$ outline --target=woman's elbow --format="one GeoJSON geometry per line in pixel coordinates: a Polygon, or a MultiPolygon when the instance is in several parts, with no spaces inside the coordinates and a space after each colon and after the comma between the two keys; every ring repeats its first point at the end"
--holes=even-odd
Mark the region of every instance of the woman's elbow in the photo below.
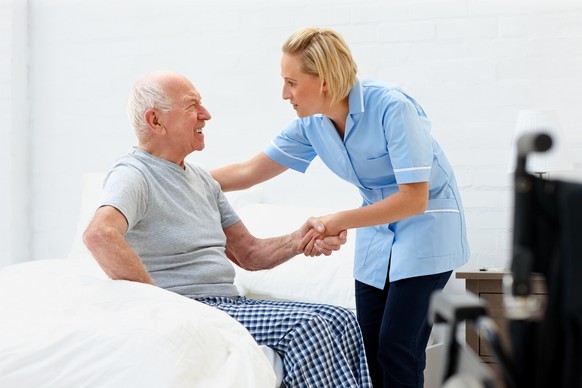
{"type": "Polygon", "coordinates": [[[423,198],[418,201],[417,200],[416,212],[415,214],[420,214],[424,213],[427,209],[428,205],[428,196],[425,198],[423,198]]]}

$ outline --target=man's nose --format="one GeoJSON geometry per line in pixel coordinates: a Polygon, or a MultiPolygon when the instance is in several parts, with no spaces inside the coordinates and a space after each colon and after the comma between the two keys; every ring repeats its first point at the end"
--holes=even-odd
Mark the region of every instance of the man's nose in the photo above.
{"type": "Polygon", "coordinates": [[[198,114],[198,118],[204,120],[209,120],[211,119],[211,115],[207,109],[203,107],[202,108],[198,114]]]}

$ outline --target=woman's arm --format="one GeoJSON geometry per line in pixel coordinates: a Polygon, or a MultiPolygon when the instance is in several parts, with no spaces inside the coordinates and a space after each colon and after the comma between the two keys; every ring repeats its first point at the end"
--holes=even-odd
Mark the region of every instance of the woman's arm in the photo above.
{"type": "MultiPolygon", "coordinates": [[[[284,172],[287,168],[269,158],[265,153],[261,152],[254,157],[246,161],[225,166],[211,171],[212,176],[220,184],[222,191],[232,191],[246,189],[254,185],[270,179],[284,172]]],[[[331,237],[319,238],[319,236],[313,235],[311,240],[306,244],[301,244],[304,248],[302,252],[307,256],[312,256],[321,254],[328,255],[334,251],[339,249],[340,245],[345,243],[347,236],[347,232],[343,230],[343,233],[337,233],[331,237]]]]}
{"type": "Polygon", "coordinates": [[[211,171],[212,176],[218,181],[223,191],[232,191],[246,189],[260,183],[268,180],[284,172],[287,168],[269,158],[265,153],[261,152],[252,158],[243,162],[231,164],[211,171]]]}
{"type": "Polygon", "coordinates": [[[418,182],[420,183],[400,184],[398,192],[380,201],[370,205],[355,209],[343,211],[320,217],[325,226],[325,235],[337,235],[341,230],[391,223],[410,217],[414,215],[423,213],[426,209],[428,202],[428,182],[418,182]]]}

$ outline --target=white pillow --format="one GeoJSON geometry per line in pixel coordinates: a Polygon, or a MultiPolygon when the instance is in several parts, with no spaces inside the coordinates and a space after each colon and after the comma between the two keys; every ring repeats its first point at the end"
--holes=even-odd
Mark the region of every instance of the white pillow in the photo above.
{"type": "MultiPolygon", "coordinates": [[[[243,295],[254,298],[312,302],[339,305],[355,311],[353,267],[355,233],[351,230],[348,234],[348,241],[341,249],[329,256],[307,257],[300,255],[273,269],[258,271],[247,271],[235,266],[236,276],[235,283],[243,295]]],[[[299,228],[308,217],[328,214],[334,211],[329,209],[261,204],[251,204],[237,210],[238,214],[251,233],[257,237],[264,238],[287,234],[299,228]]]]}

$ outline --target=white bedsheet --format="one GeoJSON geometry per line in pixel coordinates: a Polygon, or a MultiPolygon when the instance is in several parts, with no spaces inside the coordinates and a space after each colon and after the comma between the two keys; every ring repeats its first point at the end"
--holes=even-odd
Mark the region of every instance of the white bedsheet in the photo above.
{"type": "Polygon", "coordinates": [[[266,356],[243,326],[223,312],[189,299],[153,286],[131,282],[108,280],[97,265],[90,262],[63,260],[33,261],[0,269],[0,387],[57,387],[61,388],[74,387],[157,387],[275,387],[275,374],[266,356]]]}

